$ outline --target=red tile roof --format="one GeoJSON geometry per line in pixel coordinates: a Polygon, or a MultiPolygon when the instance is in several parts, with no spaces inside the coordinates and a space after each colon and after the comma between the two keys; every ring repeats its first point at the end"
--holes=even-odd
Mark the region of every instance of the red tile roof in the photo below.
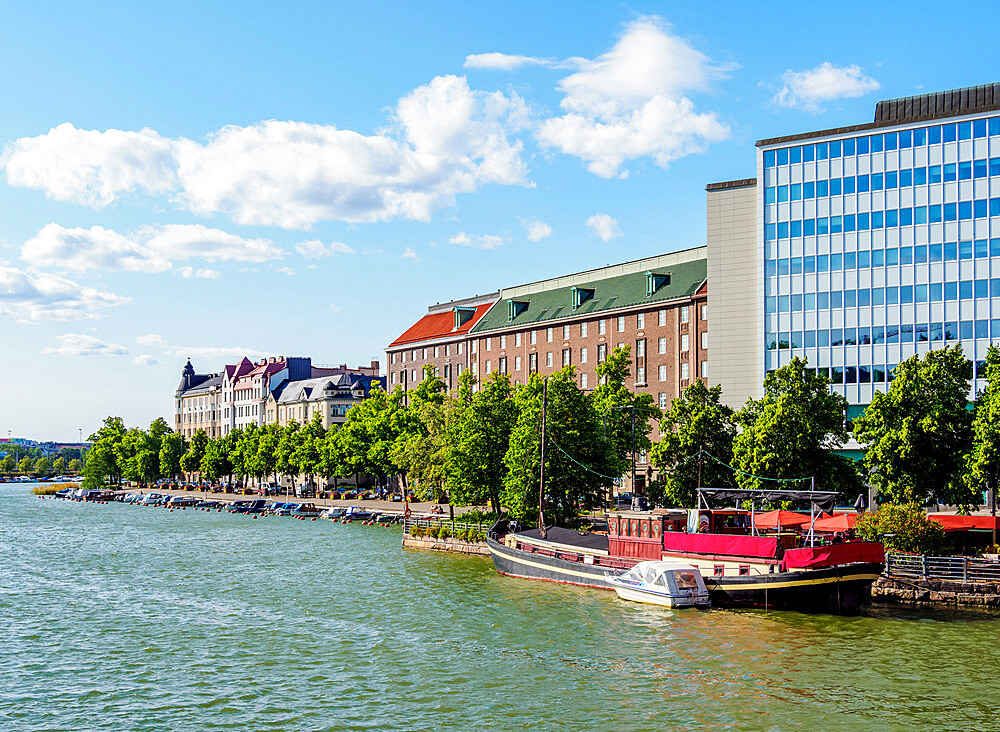
{"type": "Polygon", "coordinates": [[[467,333],[493,305],[493,303],[485,303],[475,307],[475,312],[468,320],[457,329],[453,329],[454,319],[454,314],[451,310],[427,314],[419,320],[388,346],[391,347],[432,339],[467,333]]]}

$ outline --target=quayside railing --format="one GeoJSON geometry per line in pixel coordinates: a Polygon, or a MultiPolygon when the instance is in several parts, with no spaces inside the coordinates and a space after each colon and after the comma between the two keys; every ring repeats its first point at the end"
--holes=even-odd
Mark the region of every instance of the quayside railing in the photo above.
{"type": "Polygon", "coordinates": [[[985,559],[953,556],[949,557],[939,557],[891,552],[886,552],[885,574],[889,577],[898,577],[928,579],[940,579],[967,582],[1000,582],[1000,562],[985,559]]]}
{"type": "Polygon", "coordinates": [[[442,526],[447,527],[454,534],[461,531],[475,530],[485,535],[490,526],[489,524],[454,521],[446,517],[435,517],[423,518],[405,517],[403,524],[403,529],[404,533],[409,534],[411,528],[418,526],[425,529],[441,527],[442,526]]]}

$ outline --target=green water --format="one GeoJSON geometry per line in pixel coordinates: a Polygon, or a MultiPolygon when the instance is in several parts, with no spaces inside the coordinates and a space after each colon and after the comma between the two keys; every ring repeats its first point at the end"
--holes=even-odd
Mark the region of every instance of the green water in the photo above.
{"type": "Polygon", "coordinates": [[[401,550],[399,529],[270,518],[255,520],[227,514],[38,499],[24,486],[0,485],[0,730],[433,729],[668,729],[682,726],[760,729],[887,728],[997,729],[1000,704],[994,681],[1000,671],[999,618],[985,615],[953,616],[879,612],[852,618],[770,612],[670,611],[620,602],[611,593],[500,577],[488,559],[401,550]]]}

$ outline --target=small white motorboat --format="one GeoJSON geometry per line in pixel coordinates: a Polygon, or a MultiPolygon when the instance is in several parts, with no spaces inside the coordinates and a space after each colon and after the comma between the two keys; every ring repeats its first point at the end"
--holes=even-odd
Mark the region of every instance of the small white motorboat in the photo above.
{"type": "Polygon", "coordinates": [[[605,574],[606,578],[621,599],[673,608],[678,607],[710,607],[711,603],[708,591],[698,568],[685,564],[663,561],[642,561],[628,570],[605,574]]]}

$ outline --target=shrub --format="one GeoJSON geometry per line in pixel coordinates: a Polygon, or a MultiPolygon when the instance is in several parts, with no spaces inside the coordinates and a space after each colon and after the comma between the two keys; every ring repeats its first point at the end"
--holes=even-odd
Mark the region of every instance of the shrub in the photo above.
{"type": "Polygon", "coordinates": [[[421,537],[425,535],[426,531],[424,527],[417,525],[413,525],[415,526],[410,527],[409,533],[411,537],[421,537]]]}
{"type": "Polygon", "coordinates": [[[451,534],[449,528],[443,525],[440,525],[437,530],[437,537],[440,539],[447,539],[451,534]]]}
{"type": "Polygon", "coordinates": [[[876,512],[866,514],[858,519],[855,529],[857,534],[865,540],[881,542],[887,550],[899,551],[933,555],[941,552],[945,541],[944,528],[938,523],[929,519],[921,505],[914,504],[888,504],[880,506],[876,512]]]}
{"type": "Polygon", "coordinates": [[[32,489],[32,493],[36,495],[54,495],[60,490],[67,488],[77,489],[77,484],[71,483],[63,483],[61,484],[49,484],[37,486],[32,489]]]}

